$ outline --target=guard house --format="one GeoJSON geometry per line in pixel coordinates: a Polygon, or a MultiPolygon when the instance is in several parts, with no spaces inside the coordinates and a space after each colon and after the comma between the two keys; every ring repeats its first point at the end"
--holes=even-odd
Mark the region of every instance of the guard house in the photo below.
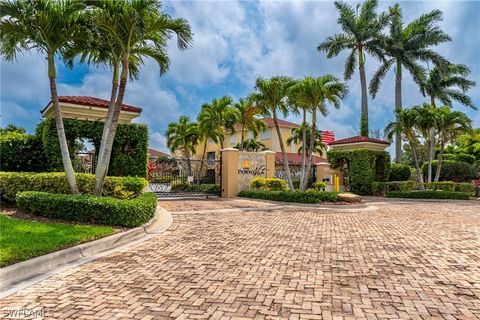
{"type": "MultiPolygon", "coordinates": [[[[98,121],[105,121],[110,101],[88,96],[59,96],[60,107],[62,116],[64,118],[68,118],[81,120],[98,121]]],[[[140,115],[142,111],[142,108],[126,104],[122,104],[121,110],[119,118],[119,123],[127,124],[140,115]]],[[[40,111],[43,118],[54,118],[54,109],[51,100],[44,109],[40,111]]]]}

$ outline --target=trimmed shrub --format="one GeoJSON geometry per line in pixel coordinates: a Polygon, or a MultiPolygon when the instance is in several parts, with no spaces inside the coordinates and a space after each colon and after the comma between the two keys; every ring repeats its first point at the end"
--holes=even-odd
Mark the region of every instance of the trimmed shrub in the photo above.
{"type": "Polygon", "coordinates": [[[312,189],[316,190],[317,191],[325,191],[327,187],[327,184],[325,182],[321,181],[318,181],[312,184],[312,189]]]}
{"type": "Polygon", "coordinates": [[[410,179],[411,173],[411,167],[405,164],[401,164],[391,163],[390,168],[390,172],[388,181],[406,181],[410,179]]]}
{"type": "MultiPolygon", "coordinates": [[[[7,201],[14,201],[17,193],[24,191],[40,191],[59,194],[70,194],[70,189],[66,177],[64,173],[43,173],[21,172],[0,172],[0,196],[7,201]]],[[[140,195],[147,183],[145,179],[137,177],[106,177],[103,191],[103,195],[118,198],[132,198],[140,195]]],[[[77,173],[76,178],[79,191],[83,194],[92,194],[94,188],[95,176],[91,174],[83,174],[77,173]]]]}
{"type": "Polygon", "coordinates": [[[207,184],[195,185],[191,185],[187,183],[179,183],[181,184],[176,184],[171,187],[171,191],[174,192],[201,192],[211,194],[216,194],[220,193],[221,189],[219,184],[207,184]]]}
{"type": "Polygon", "coordinates": [[[133,227],[139,226],[149,221],[154,215],[157,203],[157,196],[153,193],[145,193],[134,199],[117,199],[110,197],[97,197],[89,195],[73,195],[53,194],[45,192],[28,191],[19,193],[16,198],[18,208],[23,211],[45,217],[70,221],[94,223],[114,226],[133,227]]]}
{"type": "Polygon", "coordinates": [[[411,191],[411,190],[420,188],[420,186],[417,182],[410,180],[406,181],[393,181],[386,183],[386,190],[389,191],[411,191]]]}
{"type": "Polygon", "coordinates": [[[284,191],[288,190],[288,186],[286,182],[284,180],[277,178],[268,178],[266,179],[265,180],[266,184],[266,188],[271,191],[284,191]]]}
{"type": "Polygon", "coordinates": [[[446,199],[465,200],[469,200],[471,194],[463,192],[441,191],[409,191],[405,192],[401,191],[393,191],[387,193],[387,197],[392,198],[401,198],[424,199],[446,199]]]}
{"type": "Polygon", "coordinates": [[[459,192],[465,192],[470,194],[473,196],[477,195],[476,194],[476,189],[477,187],[472,183],[464,182],[462,183],[455,183],[454,186],[454,191],[459,192]]]}
{"type": "Polygon", "coordinates": [[[264,189],[266,186],[266,179],[261,177],[257,177],[250,180],[249,184],[250,188],[255,189],[264,189]]]}
{"type": "Polygon", "coordinates": [[[426,190],[433,190],[438,191],[436,190],[445,191],[455,191],[455,183],[452,181],[442,181],[444,182],[439,182],[425,183],[424,185],[426,190]]]}
{"type": "Polygon", "coordinates": [[[443,157],[444,160],[448,160],[466,162],[472,164],[475,162],[475,156],[469,154],[463,153],[459,153],[457,154],[444,154],[443,157]]]}
{"type": "MultiPolygon", "coordinates": [[[[445,181],[463,182],[470,181],[477,176],[474,167],[470,164],[466,162],[455,161],[449,160],[443,160],[440,175],[440,180],[445,181]]],[[[438,160],[434,160],[432,163],[432,173],[435,174],[438,162],[438,160]]],[[[427,174],[428,167],[428,163],[423,163],[422,170],[424,174],[427,174]]]]}
{"type": "Polygon", "coordinates": [[[333,192],[321,192],[314,190],[307,190],[306,192],[294,191],[280,191],[258,190],[244,190],[237,195],[240,197],[278,201],[288,202],[303,203],[335,202],[337,201],[337,193],[333,192]]]}
{"type": "Polygon", "coordinates": [[[46,166],[46,159],[43,153],[41,142],[38,136],[15,132],[5,132],[0,134],[0,145],[1,167],[1,171],[18,171],[35,172],[44,171],[46,166]]]}

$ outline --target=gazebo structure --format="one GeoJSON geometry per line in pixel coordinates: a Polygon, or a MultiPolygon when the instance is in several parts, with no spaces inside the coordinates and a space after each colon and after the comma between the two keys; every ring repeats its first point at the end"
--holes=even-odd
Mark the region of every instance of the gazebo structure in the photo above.
{"type": "MultiPolygon", "coordinates": [[[[88,96],[59,96],[60,106],[62,117],[71,119],[95,121],[105,121],[109,105],[109,101],[106,100],[88,96]]],[[[122,104],[122,106],[119,118],[119,123],[123,123],[127,124],[140,115],[142,111],[142,108],[126,104],[122,104]]],[[[54,118],[54,111],[52,102],[50,101],[44,109],[40,111],[44,119],[45,118],[54,118]]]]}

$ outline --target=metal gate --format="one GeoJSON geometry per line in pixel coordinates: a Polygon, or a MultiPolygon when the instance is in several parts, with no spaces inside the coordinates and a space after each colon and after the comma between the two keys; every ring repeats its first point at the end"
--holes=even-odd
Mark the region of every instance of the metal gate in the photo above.
{"type": "Polygon", "coordinates": [[[155,159],[149,159],[149,189],[157,194],[158,197],[198,197],[219,196],[221,192],[221,161],[213,155],[202,159],[194,159],[171,157],[167,157],[155,159]]]}

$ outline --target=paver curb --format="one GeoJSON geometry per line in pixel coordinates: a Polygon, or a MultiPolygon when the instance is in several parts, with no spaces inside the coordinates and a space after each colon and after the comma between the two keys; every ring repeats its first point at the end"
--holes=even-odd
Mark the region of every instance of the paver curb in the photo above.
{"type": "Polygon", "coordinates": [[[160,234],[167,230],[171,225],[173,221],[172,215],[158,204],[157,206],[154,217],[143,226],[134,228],[120,233],[65,249],[34,258],[5,267],[0,269],[0,282],[2,286],[2,292],[6,288],[41,274],[49,272],[53,269],[80,259],[87,258],[105,251],[114,249],[140,239],[143,237],[150,235],[160,234]]]}

